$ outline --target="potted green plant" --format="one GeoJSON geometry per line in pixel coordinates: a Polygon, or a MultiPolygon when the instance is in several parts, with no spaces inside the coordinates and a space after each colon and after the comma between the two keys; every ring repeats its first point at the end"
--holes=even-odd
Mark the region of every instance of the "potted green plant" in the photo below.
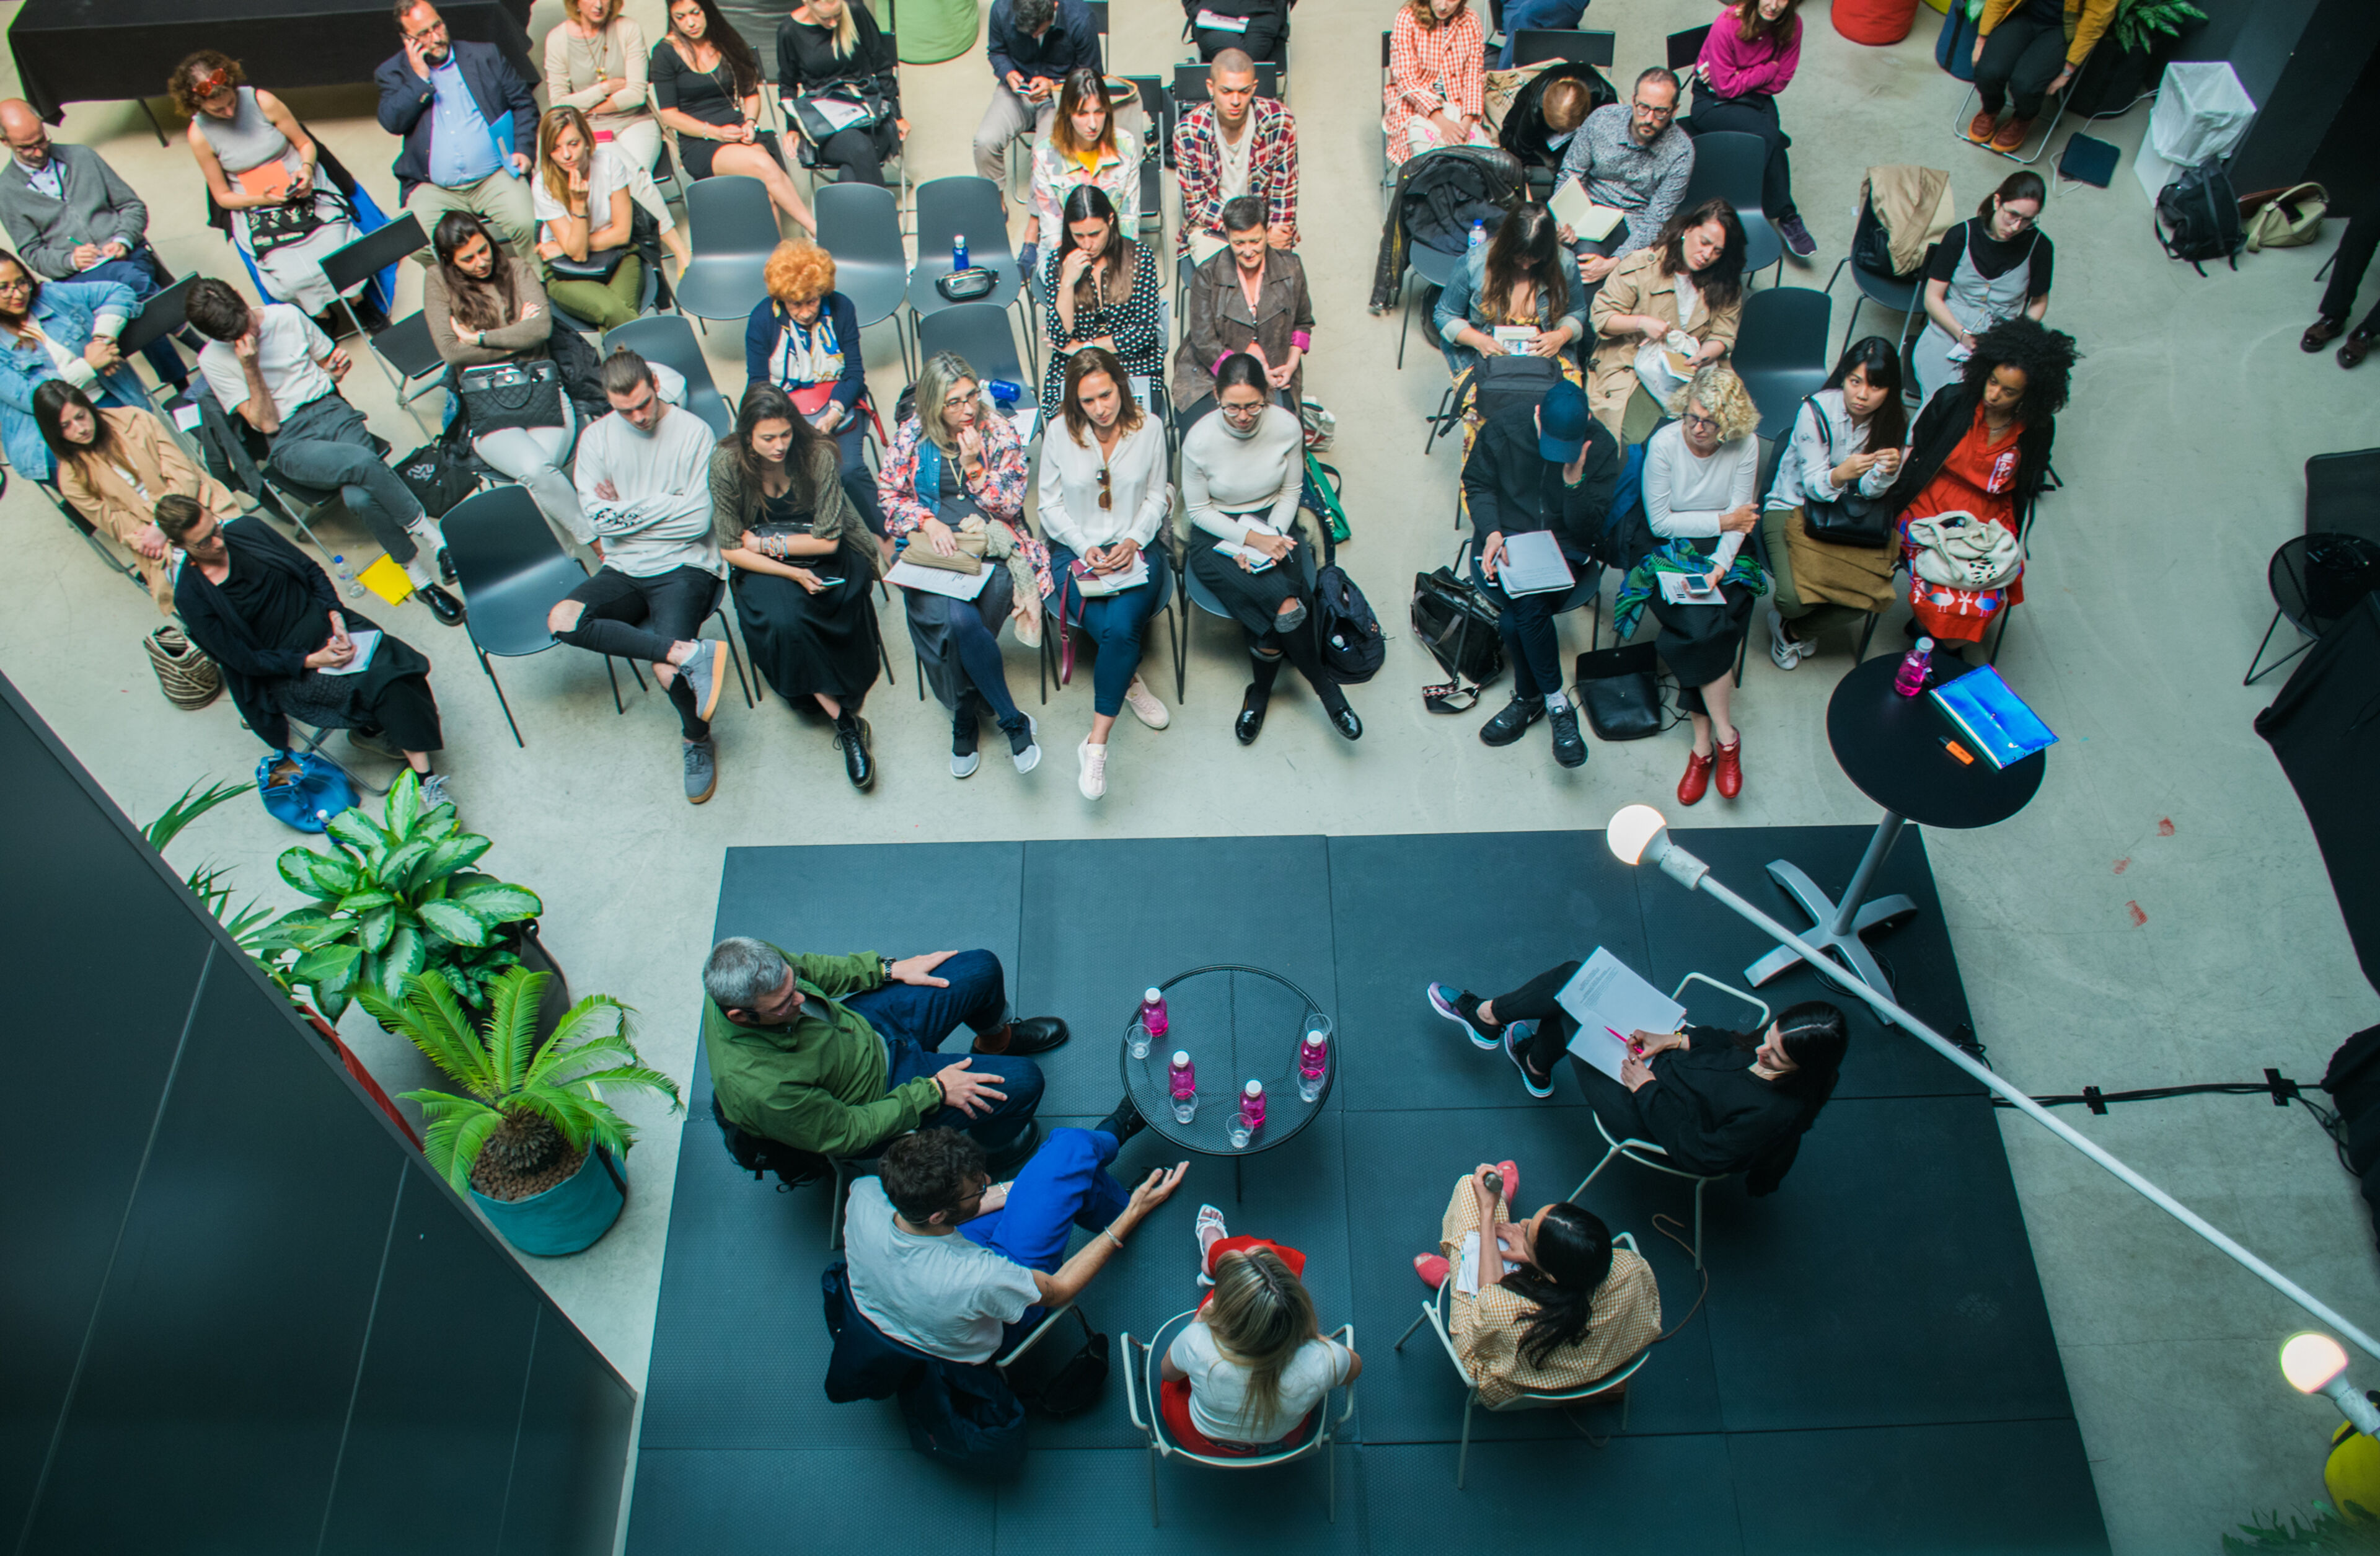
{"type": "Polygon", "coordinates": [[[377,823],[358,805],[334,818],[325,835],[335,852],[326,854],[300,845],[283,853],[277,865],[283,880],[313,902],[277,919],[262,932],[262,945],[282,959],[281,975],[290,985],[305,989],[322,1015],[334,1024],[359,992],[370,990],[390,1003],[403,999],[409,977],[433,971],[473,1010],[485,1010],[491,980],[524,961],[522,948],[536,942],[516,927],[529,925],[543,907],[536,893],[470,869],[492,846],[489,837],[461,831],[453,805],[423,806],[419,778],[408,770],[390,790],[377,823]]]}
{"type": "Polygon", "coordinates": [[[425,1156],[520,1252],[546,1256],[576,1253],[593,1244],[613,1223],[625,1205],[625,1186],[613,1158],[625,1155],[636,1134],[605,1100],[607,1092],[645,1089],[667,1096],[675,1110],[684,1105],[674,1081],[640,1063],[632,1042],[632,1010],[608,995],[589,995],[574,1004],[544,1042],[537,1040],[537,1012],[548,975],[513,966],[487,982],[489,1015],[477,1026],[443,976],[407,974],[402,1004],[392,1003],[372,989],[358,990],[358,999],[381,1024],[412,1040],[465,1094],[424,1088],[402,1094],[423,1110],[425,1156]]]}
{"type": "Polygon", "coordinates": [[[2164,55],[2182,33],[2205,20],[2205,13],[2188,0],[2120,0],[2107,31],[2085,62],[2069,98],[2068,114],[2086,117],[2122,110],[2153,86],[2163,70],[2164,55]]]}

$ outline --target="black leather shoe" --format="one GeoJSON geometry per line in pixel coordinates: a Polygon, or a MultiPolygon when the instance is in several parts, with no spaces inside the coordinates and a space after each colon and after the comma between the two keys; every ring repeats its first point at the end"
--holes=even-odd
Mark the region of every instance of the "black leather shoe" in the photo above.
{"type": "Polygon", "coordinates": [[[442,580],[445,583],[451,584],[458,582],[458,575],[448,550],[442,546],[437,554],[436,563],[442,580]]]}
{"type": "Polygon", "coordinates": [[[1233,732],[1238,742],[1245,747],[1253,744],[1263,725],[1269,697],[1251,684],[1244,695],[1243,708],[1233,725],[1233,732]]]}
{"type": "Polygon", "coordinates": [[[1339,733],[1349,741],[1359,740],[1363,734],[1363,724],[1352,708],[1343,705],[1330,715],[1330,721],[1339,733]]]}
{"type": "Polygon", "coordinates": [[[1481,742],[1491,747],[1503,747],[1518,741],[1528,727],[1545,716],[1546,710],[1543,699],[1515,697],[1497,714],[1481,726],[1479,735],[1481,742]]]}
{"type": "Polygon", "coordinates": [[[436,585],[426,585],[417,589],[416,593],[441,625],[451,627],[462,625],[466,614],[463,604],[443,588],[436,585]]]}
{"type": "Polygon", "coordinates": [[[1575,706],[1566,705],[1560,711],[1552,712],[1549,717],[1553,752],[1558,764],[1565,768],[1573,769],[1583,766],[1588,759],[1588,750],[1580,730],[1575,706]]]}
{"type": "Polygon", "coordinates": [[[1047,1052],[1065,1043],[1070,1038],[1070,1030],[1063,1019],[1052,1017],[1035,1017],[1013,1020],[1009,1025],[1010,1039],[1004,1052],[1012,1056],[1035,1054],[1047,1052]]]}
{"type": "Polygon", "coordinates": [[[835,744],[843,752],[847,777],[856,790],[864,793],[872,788],[875,773],[870,748],[873,734],[866,721],[850,713],[836,722],[835,744]]]}
{"type": "Polygon", "coordinates": [[[1130,1096],[1126,1095],[1110,1114],[1094,1126],[1095,1130],[1109,1133],[1122,1145],[1145,1127],[1145,1121],[1130,1096]]]}

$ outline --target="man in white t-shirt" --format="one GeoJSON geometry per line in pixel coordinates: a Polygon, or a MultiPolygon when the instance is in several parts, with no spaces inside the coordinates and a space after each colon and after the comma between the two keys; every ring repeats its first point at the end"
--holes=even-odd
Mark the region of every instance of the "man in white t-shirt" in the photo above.
{"type": "Polygon", "coordinates": [[[338,488],[347,508],[411,578],[417,594],[443,626],[461,624],[463,605],[439,585],[443,539],[411,490],[382,459],[362,416],[337,390],[352,361],[297,307],[275,303],[254,309],[227,284],[207,277],[193,284],[187,301],[187,322],[211,342],[199,353],[201,376],[226,412],[246,421],[269,440],[271,463],[277,471],[310,487],[338,488]]]}
{"type": "Polygon", "coordinates": [[[1188,1165],[1155,1170],[1129,1194],[1107,1169],[1126,1139],[1143,1124],[1128,1100],[1095,1129],[1055,1128],[1012,1184],[992,1185],[980,1146],[956,1129],[930,1128],[898,1137],[881,1154],[879,1177],[855,1180],[846,1210],[844,1245],[852,1302],[885,1336],[957,1364],[979,1364],[1003,1353],[1048,1310],[1073,1302],[1138,1223],[1174,1191],[1188,1165]],[[1072,1228],[1097,1229],[1079,1253],[1065,1256],[1072,1228]]]}

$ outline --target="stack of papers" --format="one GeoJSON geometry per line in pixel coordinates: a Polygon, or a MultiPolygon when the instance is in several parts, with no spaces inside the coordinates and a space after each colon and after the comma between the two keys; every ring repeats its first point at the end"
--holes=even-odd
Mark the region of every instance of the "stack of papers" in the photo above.
{"type": "Polygon", "coordinates": [[[1568,1051],[1616,1080],[1629,1052],[1625,1039],[1635,1030],[1667,1034],[1681,1029],[1685,1008],[1658,990],[1605,948],[1598,947],[1557,995],[1558,1003],[1580,1024],[1568,1051]]]}
{"type": "Polygon", "coordinates": [[[917,590],[964,601],[974,601],[989,583],[998,565],[989,564],[972,576],[918,565],[904,559],[895,561],[885,575],[887,581],[896,587],[917,590]]]}
{"type": "Polygon", "coordinates": [[[1571,589],[1575,576],[1552,530],[1537,530],[1505,535],[1503,555],[1498,568],[1498,584],[1509,598],[1571,589]]]}

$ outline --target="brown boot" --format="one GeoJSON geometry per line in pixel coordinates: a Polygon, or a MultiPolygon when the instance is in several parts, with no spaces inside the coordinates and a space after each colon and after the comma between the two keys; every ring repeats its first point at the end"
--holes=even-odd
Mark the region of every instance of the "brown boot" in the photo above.
{"type": "Polygon", "coordinates": [[[2338,336],[2345,330],[2345,320],[2319,314],[2316,320],[2301,335],[2300,344],[2301,351],[2311,354],[2319,351],[2321,347],[2338,336]]]}
{"type": "Polygon", "coordinates": [[[1991,149],[2006,153],[2012,153],[2021,148],[2029,135],[2034,120],[2024,117],[2011,117],[1990,140],[1991,149]]]}
{"type": "Polygon", "coordinates": [[[1980,112],[1973,116],[1966,129],[1965,136],[1970,141],[1981,144],[1989,143],[1998,121],[1998,115],[1989,112],[1980,112]]]}

